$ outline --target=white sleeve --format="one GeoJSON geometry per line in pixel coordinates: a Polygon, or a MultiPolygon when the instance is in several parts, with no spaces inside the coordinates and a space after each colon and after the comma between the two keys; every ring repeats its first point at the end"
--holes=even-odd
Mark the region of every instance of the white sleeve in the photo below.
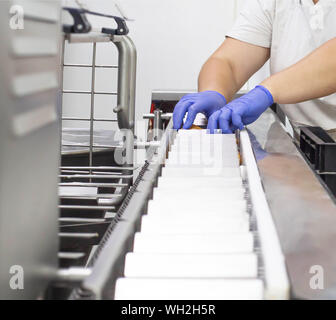
{"type": "Polygon", "coordinates": [[[276,0],[245,0],[246,3],[239,15],[239,16],[233,28],[228,32],[226,36],[245,42],[255,45],[270,48],[272,39],[272,35],[273,23],[275,12],[276,0]]]}

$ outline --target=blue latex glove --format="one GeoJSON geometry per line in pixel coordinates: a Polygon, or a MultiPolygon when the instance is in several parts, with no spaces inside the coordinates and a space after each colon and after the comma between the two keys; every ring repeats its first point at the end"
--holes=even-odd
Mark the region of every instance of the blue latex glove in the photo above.
{"type": "Polygon", "coordinates": [[[208,121],[208,128],[212,134],[217,129],[221,129],[223,133],[231,133],[237,129],[243,129],[244,125],[250,124],[257,120],[266,109],[274,103],[273,97],[269,91],[263,86],[258,86],[243,96],[230,102],[220,110],[212,114],[208,121]]]}
{"type": "Polygon", "coordinates": [[[203,113],[208,119],[216,111],[221,109],[226,103],[225,97],[221,94],[215,91],[205,91],[197,93],[185,95],[177,104],[174,109],[173,116],[173,128],[177,130],[181,128],[185,115],[188,111],[188,115],[185,124],[183,125],[183,129],[189,129],[192,125],[198,113],[203,113]]]}

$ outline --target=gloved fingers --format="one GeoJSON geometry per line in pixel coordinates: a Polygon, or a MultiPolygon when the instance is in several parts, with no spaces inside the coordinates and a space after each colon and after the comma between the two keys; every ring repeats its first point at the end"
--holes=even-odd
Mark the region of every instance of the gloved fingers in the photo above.
{"type": "Polygon", "coordinates": [[[192,125],[196,117],[196,115],[202,111],[202,104],[200,103],[196,103],[192,105],[188,108],[188,113],[187,118],[183,126],[183,129],[189,129],[192,125]]]}
{"type": "Polygon", "coordinates": [[[240,129],[231,123],[230,124],[230,129],[232,132],[233,133],[238,129],[240,129]]]}
{"type": "Polygon", "coordinates": [[[232,124],[236,127],[241,130],[243,130],[244,126],[244,124],[243,124],[241,115],[236,112],[233,109],[232,114],[232,124]]]}
{"type": "Polygon", "coordinates": [[[218,123],[219,117],[221,113],[221,110],[219,110],[215,112],[209,117],[208,122],[207,129],[211,131],[209,132],[212,134],[214,134],[215,130],[219,129],[218,128],[218,123]]]}
{"type": "Polygon", "coordinates": [[[248,125],[254,122],[258,119],[260,115],[255,115],[251,116],[244,116],[244,124],[247,125],[248,125]]]}
{"type": "Polygon", "coordinates": [[[175,107],[173,113],[173,127],[175,130],[179,130],[181,128],[183,121],[183,120],[188,109],[193,103],[193,101],[188,99],[189,100],[180,100],[175,107]]]}
{"type": "Polygon", "coordinates": [[[231,123],[231,119],[232,113],[230,109],[224,107],[224,108],[221,109],[221,113],[219,117],[219,127],[222,131],[223,134],[231,134],[232,132],[231,127],[230,129],[231,123]]]}

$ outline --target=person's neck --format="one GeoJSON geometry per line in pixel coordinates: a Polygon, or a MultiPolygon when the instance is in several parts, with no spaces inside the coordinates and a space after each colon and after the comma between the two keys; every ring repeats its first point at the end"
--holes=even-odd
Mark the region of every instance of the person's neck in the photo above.
{"type": "Polygon", "coordinates": [[[317,4],[319,1],[320,0],[313,0],[314,4],[317,4]]]}

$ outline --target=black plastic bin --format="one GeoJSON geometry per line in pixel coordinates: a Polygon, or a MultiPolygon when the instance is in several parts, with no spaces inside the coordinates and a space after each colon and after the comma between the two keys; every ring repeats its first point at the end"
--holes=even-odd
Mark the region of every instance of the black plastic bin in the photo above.
{"type": "Polygon", "coordinates": [[[300,135],[300,148],[313,168],[325,183],[333,194],[336,196],[336,143],[327,133],[327,132],[320,127],[302,127],[300,135]]]}

